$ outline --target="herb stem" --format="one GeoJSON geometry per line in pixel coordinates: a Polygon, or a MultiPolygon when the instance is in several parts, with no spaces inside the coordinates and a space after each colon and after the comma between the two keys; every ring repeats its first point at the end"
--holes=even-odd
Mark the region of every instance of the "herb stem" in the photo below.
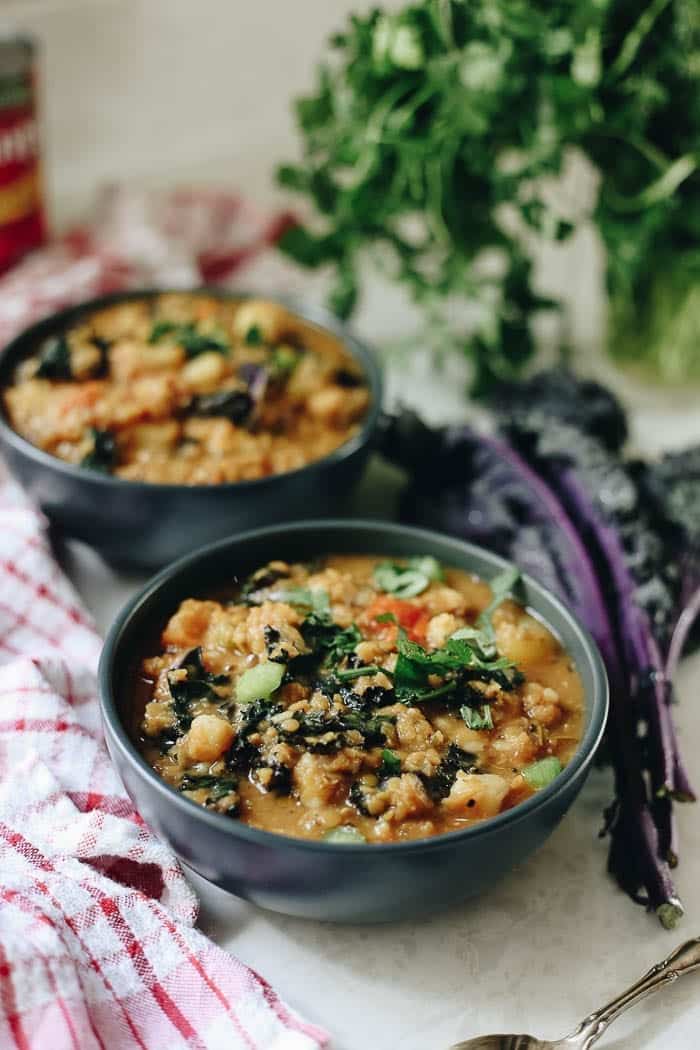
{"type": "Polygon", "coordinates": [[[368,666],[335,671],[335,677],[341,681],[347,681],[367,675],[370,676],[380,673],[383,669],[375,665],[368,665],[368,666]]]}
{"type": "Polygon", "coordinates": [[[445,695],[448,695],[456,690],[458,682],[454,681],[451,681],[428,692],[419,694],[415,698],[415,702],[422,702],[428,700],[433,700],[445,695]]]}

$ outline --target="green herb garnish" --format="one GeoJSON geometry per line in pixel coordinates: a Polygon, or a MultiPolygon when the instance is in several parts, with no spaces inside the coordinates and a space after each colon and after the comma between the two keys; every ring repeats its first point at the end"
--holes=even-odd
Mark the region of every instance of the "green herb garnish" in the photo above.
{"type": "Polygon", "coordinates": [[[252,325],[248,330],[245,336],[245,343],[249,346],[258,346],[264,343],[262,332],[258,325],[252,325]]]}
{"type": "Polygon", "coordinates": [[[340,682],[344,682],[365,676],[374,676],[382,671],[381,667],[374,665],[365,665],[346,669],[336,670],[333,677],[340,682]]]}
{"type": "Polygon", "coordinates": [[[149,343],[155,344],[167,336],[172,336],[175,342],[182,346],[189,359],[205,352],[215,352],[226,354],[230,351],[231,347],[223,333],[213,332],[204,333],[199,330],[194,322],[179,324],[167,321],[159,321],[154,324],[149,337],[149,343]]]}
{"type": "Polygon", "coordinates": [[[399,776],[401,773],[401,759],[392,749],[384,748],[381,753],[382,762],[379,771],[380,780],[386,778],[393,776],[399,776]]]}
{"type": "Polygon", "coordinates": [[[494,726],[490,704],[484,704],[479,707],[475,707],[464,705],[460,707],[460,714],[468,728],[475,730],[491,730],[494,726]]]}
{"type": "Polygon", "coordinates": [[[158,342],[167,335],[175,333],[179,327],[176,323],[165,320],[155,321],[152,327],[148,340],[149,344],[154,344],[158,342]]]}
{"type": "Polygon", "coordinates": [[[313,616],[325,622],[330,622],[330,600],[326,591],[299,587],[290,587],[264,592],[251,592],[247,597],[248,604],[259,604],[264,601],[277,602],[309,608],[313,616]]]}
{"type": "Polygon", "coordinates": [[[431,581],[439,581],[444,579],[444,574],[440,565],[435,558],[428,556],[410,558],[405,566],[387,561],[379,564],[374,568],[373,579],[377,587],[386,592],[401,598],[409,598],[421,594],[429,585],[431,581]]]}
{"type": "Polygon", "coordinates": [[[284,378],[288,377],[294,370],[299,362],[300,354],[296,349],[283,343],[272,351],[270,358],[270,364],[274,373],[277,377],[284,378]]]}
{"type": "MultiPolygon", "coordinates": [[[[514,566],[509,566],[490,581],[492,596],[490,601],[477,620],[477,628],[480,633],[479,639],[475,641],[483,655],[487,657],[496,656],[496,639],[492,616],[495,611],[512,592],[520,580],[520,570],[514,566]]],[[[466,628],[461,631],[455,632],[454,637],[467,639],[470,628],[466,628]]]]}

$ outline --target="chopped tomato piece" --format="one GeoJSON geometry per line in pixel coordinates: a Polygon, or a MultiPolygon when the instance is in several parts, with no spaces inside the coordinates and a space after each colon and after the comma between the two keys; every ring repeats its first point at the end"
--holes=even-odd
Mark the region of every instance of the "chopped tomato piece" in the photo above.
{"type": "Polygon", "coordinates": [[[403,627],[410,639],[421,644],[425,644],[427,626],[431,615],[421,606],[410,601],[393,597],[389,595],[383,595],[376,598],[367,609],[364,618],[370,631],[375,634],[383,634],[387,638],[396,633],[396,625],[390,622],[377,622],[378,617],[393,614],[399,625],[403,627]]]}

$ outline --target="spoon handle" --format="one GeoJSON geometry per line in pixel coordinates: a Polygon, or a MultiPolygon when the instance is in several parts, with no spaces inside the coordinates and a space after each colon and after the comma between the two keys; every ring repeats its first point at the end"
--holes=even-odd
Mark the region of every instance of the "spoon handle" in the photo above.
{"type": "Polygon", "coordinates": [[[650,994],[674,982],[682,975],[700,967],[700,938],[695,938],[683,944],[673,952],[663,961],[654,966],[634,984],[610,1002],[587,1017],[567,1042],[581,1050],[588,1050],[602,1035],[611,1023],[622,1013],[650,994]]]}

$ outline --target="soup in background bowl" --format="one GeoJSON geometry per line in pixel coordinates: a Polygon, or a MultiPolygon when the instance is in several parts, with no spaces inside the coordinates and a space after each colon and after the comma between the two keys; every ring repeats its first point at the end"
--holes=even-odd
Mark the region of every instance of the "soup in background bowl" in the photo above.
{"type": "Polygon", "coordinates": [[[596,646],[563,604],[528,576],[518,581],[515,604],[507,596],[490,609],[489,583],[502,598],[513,584],[511,570],[498,556],[458,540],[401,525],[351,519],[304,522],[254,531],[212,544],[166,569],[127,605],[109,633],[100,664],[100,688],[107,745],[127,790],[141,814],[189,866],[222,888],[270,909],[304,917],[345,921],[380,921],[429,914],[487,889],[546,840],[580,790],[603,730],[607,711],[607,682],[596,646]]]}
{"type": "Polygon", "coordinates": [[[382,376],[374,355],[343,324],[322,310],[280,299],[275,301],[210,289],[184,293],[155,289],[106,296],[63,310],[26,329],[0,354],[0,448],[5,461],[32,498],[63,534],[86,542],[113,563],[140,570],[160,566],[230,533],[276,522],[343,513],[363,473],[378,430],[382,400],[382,376]]]}
{"type": "Polygon", "coordinates": [[[37,447],[69,463],[127,480],[160,484],[211,485],[256,479],[295,470],[332,452],[353,436],[369,405],[369,392],[362,370],[336,337],[309,324],[279,303],[256,299],[238,301],[196,293],[172,292],[147,298],[128,299],[81,314],[76,321],[40,343],[34,353],[20,361],[3,395],[8,418],[15,430],[37,447]]]}

